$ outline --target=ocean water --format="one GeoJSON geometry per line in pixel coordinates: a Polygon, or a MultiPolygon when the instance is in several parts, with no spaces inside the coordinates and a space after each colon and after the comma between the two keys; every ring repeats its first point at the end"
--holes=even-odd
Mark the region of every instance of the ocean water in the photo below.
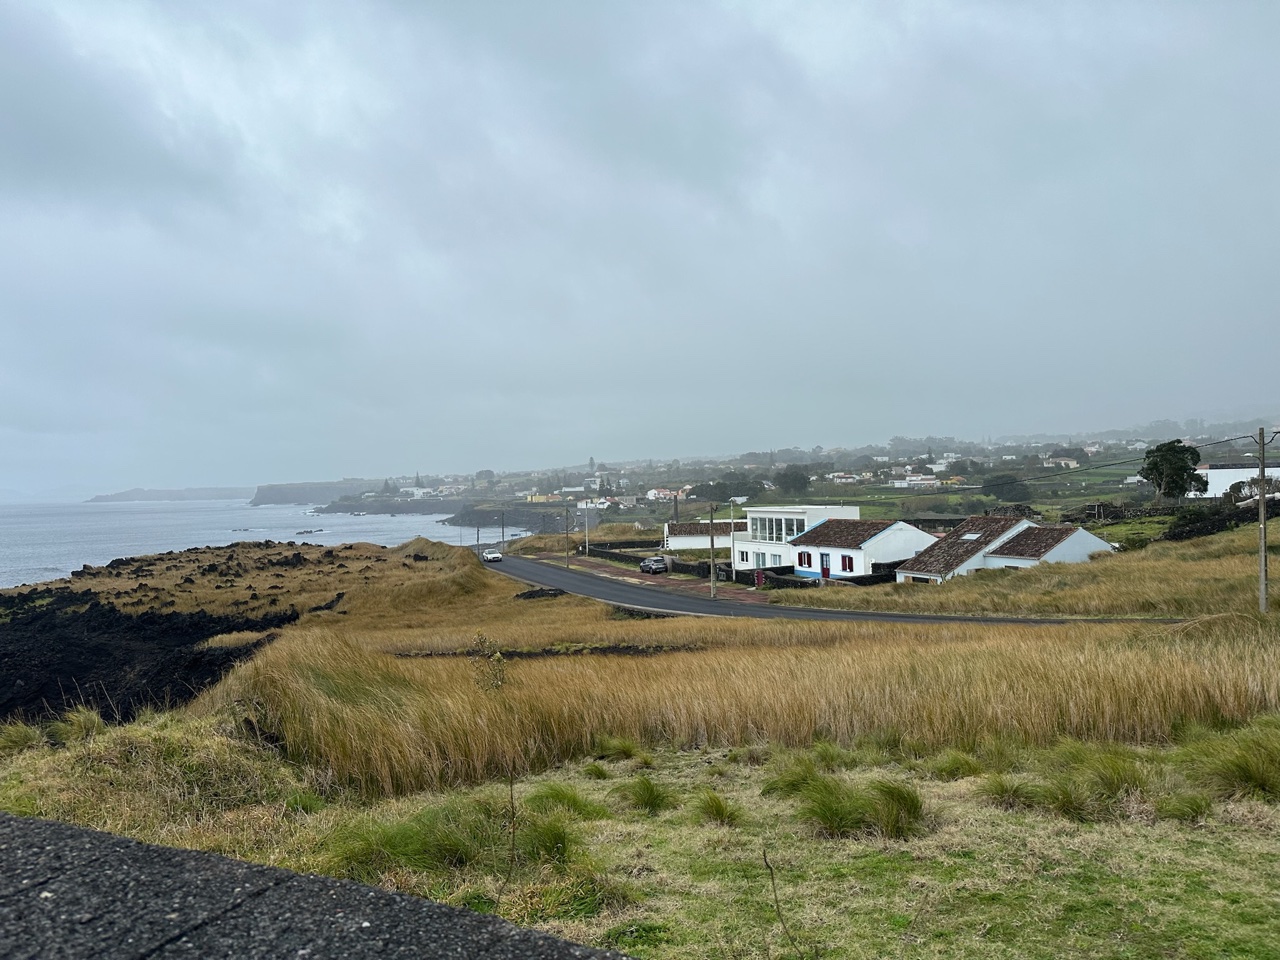
{"type": "MultiPolygon", "coordinates": [[[[211,501],[115,503],[0,504],[0,588],[64,578],[85,564],[99,566],[119,557],[135,556],[203,546],[221,546],[237,541],[295,541],[331,546],[349,542],[369,542],[393,547],[419,536],[460,546],[477,543],[477,529],[444,525],[445,515],[381,515],[313,514],[310,507],[299,505],[268,505],[252,507],[247,500],[211,501]]],[[[496,527],[479,529],[479,542],[498,543],[503,532],[496,527]]],[[[522,535],[525,531],[507,527],[508,540],[522,535]]]]}

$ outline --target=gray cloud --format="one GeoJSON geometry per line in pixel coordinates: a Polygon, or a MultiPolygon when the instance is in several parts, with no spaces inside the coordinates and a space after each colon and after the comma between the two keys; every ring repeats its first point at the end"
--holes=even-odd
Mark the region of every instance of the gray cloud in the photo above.
{"type": "Polygon", "coordinates": [[[898,433],[990,433],[1097,428],[1236,405],[1270,364],[1245,335],[1274,324],[1279,299],[1270,278],[1280,192],[1275,6],[1146,3],[624,4],[321,4],[280,10],[242,1],[197,10],[181,4],[65,2],[0,9],[0,311],[6,335],[0,358],[0,489],[19,491],[266,481],[412,470],[498,468],[767,447],[868,442],[898,433]],[[639,402],[646,389],[671,398],[669,409],[639,402]]]}

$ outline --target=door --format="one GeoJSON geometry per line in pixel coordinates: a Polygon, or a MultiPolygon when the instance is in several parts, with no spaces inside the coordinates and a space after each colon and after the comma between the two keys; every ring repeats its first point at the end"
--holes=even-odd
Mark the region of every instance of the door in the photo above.
{"type": "Polygon", "coordinates": [[[820,553],[820,560],[821,574],[822,578],[826,579],[830,578],[831,568],[831,555],[828,553],[820,553]]]}

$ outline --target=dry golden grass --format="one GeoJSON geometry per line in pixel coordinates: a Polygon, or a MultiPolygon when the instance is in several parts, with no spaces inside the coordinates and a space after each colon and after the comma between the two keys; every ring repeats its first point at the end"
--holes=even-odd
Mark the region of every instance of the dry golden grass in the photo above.
{"type": "Polygon", "coordinates": [[[514,586],[461,550],[415,582],[360,587],[349,598],[350,617],[296,626],[205,698],[210,708],[234,700],[264,729],[284,742],[290,758],[331,770],[338,779],[372,795],[397,794],[536,770],[583,754],[602,735],[630,736],[650,744],[727,746],[760,741],[799,746],[822,736],[844,744],[868,735],[903,739],[931,749],[1003,738],[1044,745],[1062,736],[1163,743],[1182,725],[1241,722],[1261,711],[1280,709],[1280,662],[1273,626],[1248,618],[1212,618],[1176,627],[1080,624],[1067,626],[851,624],[701,619],[614,620],[605,606],[572,597],[527,602],[512,600],[514,586]],[[455,651],[472,647],[481,632],[506,651],[607,646],[677,648],[654,656],[589,655],[507,660],[502,687],[482,690],[466,657],[391,657],[387,653],[455,651]]]}
{"type": "MultiPolygon", "coordinates": [[[[1205,614],[1257,610],[1258,554],[1257,528],[1253,526],[1192,541],[1155,543],[1142,550],[1100,556],[1085,564],[1046,564],[1023,570],[991,570],[953,579],[941,585],[899,584],[863,588],[839,587],[817,590],[779,591],[778,601],[796,605],[883,611],[1018,614],[1050,616],[1191,617],[1205,614]]],[[[1280,544],[1280,521],[1271,521],[1268,530],[1269,543],[1280,544]]]]}

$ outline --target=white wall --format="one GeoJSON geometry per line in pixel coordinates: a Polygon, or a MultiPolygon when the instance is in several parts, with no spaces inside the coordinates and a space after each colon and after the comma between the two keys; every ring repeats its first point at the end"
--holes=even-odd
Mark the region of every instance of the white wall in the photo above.
{"type": "MultiPolygon", "coordinates": [[[[1202,494],[1195,492],[1189,493],[1187,497],[1221,497],[1235,482],[1254,480],[1258,477],[1257,467],[1249,468],[1208,469],[1197,471],[1206,478],[1209,485],[1207,491],[1202,494]]],[[[1280,466],[1268,466],[1266,470],[1266,476],[1273,478],[1280,478],[1280,466]]]]}
{"type": "Polygon", "coordinates": [[[1115,549],[1106,541],[1083,529],[1078,530],[1047,553],[1043,558],[1044,562],[1065,563],[1076,563],[1087,562],[1092,554],[1103,551],[1112,553],[1115,549]]]}
{"type": "Polygon", "coordinates": [[[909,524],[900,521],[879,535],[864,543],[863,550],[867,558],[867,573],[871,572],[871,564],[892,562],[909,558],[917,554],[935,542],[937,538],[909,524]]]}

